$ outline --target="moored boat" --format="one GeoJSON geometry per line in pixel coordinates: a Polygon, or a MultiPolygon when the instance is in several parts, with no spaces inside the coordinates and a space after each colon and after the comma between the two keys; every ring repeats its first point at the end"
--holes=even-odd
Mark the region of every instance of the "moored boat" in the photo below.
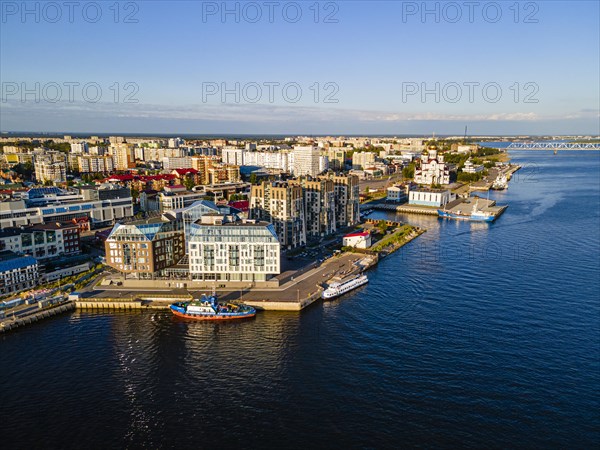
{"type": "Polygon", "coordinates": [[[177,302],[170,305],[171,312],[176,316],[188,319],[209,321],[236,320],[254,317],[257,314],[255,308],[245,305],[225,304],[221,304],[217,302],[216,296],[210,296],[203,294],[200,299],[189,302],[177,302]]]}
{"type": "Polygon", "coordinates": [[[491,188],[495,190],[503,190],[508,188],[508,181],[506,175],[502,172],[494,181],[491,188]]]}
{"type": "Polygon", "coordinates": [[[367,283],[368,279],[366,275],[362,274],[354,277],[348,280],[340,282],[335,282],[328,286],[328,287],[322,294],[322,298],[326,300],[335,298],[343,294],[359,287],[367,283]]]}
{"type": "Polygon", "coordinates": [[[457,210],[438,209],[438,216],[442,218],[447,218],[451,219],[464,220],[484,222],[492,222],[496,219],[496,215],[490,212],[483,211],[478,208],[478,200],[476,200],[475,204],[470,212],[467,211],[457,210]]]}

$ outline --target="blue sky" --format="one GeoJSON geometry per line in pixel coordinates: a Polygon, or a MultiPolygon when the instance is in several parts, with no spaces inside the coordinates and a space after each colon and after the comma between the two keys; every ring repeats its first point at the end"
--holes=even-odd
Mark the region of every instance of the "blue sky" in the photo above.
{"type": "Polygon", "coordinates": [[[29,14],[24,14],[22,3],[1,1],[0,33],[1,131],[38,131],[174,133],[407,134],[462,134],[467,124],[471,134],[599,134],[600,14],[598,1],[474,2],[366,2],[354,1],[320,2],[185,2],[147,1],[119,2],[118,15],[112,2],[77,2],[72,11],[62,2],[28,2],[29,14]],[[233,12],[223,17],[224,5],[233,12]],[[222,97],[223,88],[231,92],[222,97]]]}

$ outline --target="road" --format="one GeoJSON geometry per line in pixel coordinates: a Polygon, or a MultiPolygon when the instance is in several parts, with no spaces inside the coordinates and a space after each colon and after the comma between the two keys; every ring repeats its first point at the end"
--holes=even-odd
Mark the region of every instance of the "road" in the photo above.
{"type": "Polygon", "coordinates": [[[390,186],[396,183],[401,182],[403,178],[401,173],[396,173],[391,175],[383,177],[384,178],[373,180],[361,180],[359,183],[361,193],[364,193],[367,187],[371,190],[385,189],[390,186]]]}

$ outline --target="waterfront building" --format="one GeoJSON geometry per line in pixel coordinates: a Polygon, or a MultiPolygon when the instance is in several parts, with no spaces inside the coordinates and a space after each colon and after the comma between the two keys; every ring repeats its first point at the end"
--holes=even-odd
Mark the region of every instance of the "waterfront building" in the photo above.
{"type": "MultiPolygon", "coordinates": [[[[186,207],[182,212],[183,225],[184,229],[186,243],[188,243],[191,231],[191,225],[205,215],[210,214],[232,215],[236,214],[236,210],[226,205],[216,205],[214,202],[206,200],[201,200],[195,202],[189,206],[186,207]]],[[[186,253],[188,249],[186,245],[186,253]]]]}
{"type": "Polygon", "coordinates": [[[36,259],[31,256],[20,256],[10,251],[2,251],[0,254],[0,295],[10,294],[35,287],[38,283],[39,277],[38,263],[36,259]]]}
{"type": "Polygon", "coordinates": [[[280,243],[285,248],[290,249],[306,244],[306,224],[304,212],[304,206],[303,191],[300,185],[283,182],[265,182],[251,187],[249,218],[272,223],[280,243]]]}
{"type": "Polygon", "coordinates": [[[359,195],[359,178],[355,175],[349,175],[345,176],[339,175],[328,174],[318,177],[321,179],[329,179],[333,181],[334,187],[334,194],[335,214],[336,228],[340,228],[348,226],[352,226],[359,222],[360,218],[359,195]]]}
{"type": "Polygon", "coordinates": [[[313,145],[309,146],[295,146],[293,152],[293,167],[292,171],[295,177],[305,176],[316,177],[320,172],[320,164],[321,150],[316,146],[313,145]]]}
{"type": "Polygon", "coordinates": [[[415,171],[414,181],[419,184],[427,185],[436,184],[444,185],[450,183],[450,171],[448,165],[444,163],[443,155],[439,154],[435,146],[431,146],[426,157],[422,157],[420,167],[416,168],[415,171]]]}
{"type": "Polygon", "coordinates": [[[320,179],[316,180],[304,179],[300,182],[303,190],[305,206],[306,228],[306,233],[307,237],[322,237],[336,232],[336,208],[334,182],[328,179],[320,179]]]}
{"type": "Polygon", "coordinates": [[[185,250],[184,233],[180,222],[157,218],[124,224],[116,224],[106,240],[105,244],[106,258],[107,265],[132,278],[151,279],[159,275],[161,271],[177,263],[184,256],[185,250]]]}
{"type": "Polygon", "coordinates": [[[250,282],[265,281],[271,277],[280,273],[280,246],[273,224],[251,220],[237,220],[233,215],[207,214],[192,224],[188,245],[189,261],[189,272],[192,280],[231,281],[246,281],[250,282]]]}
{"type": "Polygon", "coordinates": [[[477,165],[473,164],[473,163],[470,158],[464,163],[463,172],[466,173],[474,174],[476,173],[483,172],[484,170],[484,166],[482,165],[477,165]]]}
{"type": "Polygon", "coordinates": [[[386,200],[390,202],[401,203],[405,203],[408,199],[407,188],[403,185],[398,186],[391,186],[386,189],[387,195],[386,200]]]}
{"type": "Polygon", "coordinates": [[[72,223],[50,223],[46,224],[39,224],[26,227],[17,227],[3,228],[0,232],[0,251],[7,250],[20,254],[28,254],[40,260],[62,256],[72,256],[81,253],[80,240],[80,234],[79,225],[72,223]]]}
{"type": "Polygon", "coordinates": [[[430,206],[440,207],[456,199],[456,195],[449,190],[437,189],[419,189],[409,191],[409,204],[413,205],[430,206]]]}
{"type": "Polygon", "coordinates": [[[360,248],[365,249],[371,246],[371,235],[369,231],[362,231],[348,234],[343,237],[343,247],[349,247],[360,248]]]}

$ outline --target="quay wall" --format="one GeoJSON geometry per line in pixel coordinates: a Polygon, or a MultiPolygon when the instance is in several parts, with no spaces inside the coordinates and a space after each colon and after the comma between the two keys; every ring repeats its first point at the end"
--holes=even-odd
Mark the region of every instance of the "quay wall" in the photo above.
{"type": "Polygon", "coordinates": [[[22,317],[13,318],[7,318],[0,322],[0,332],[5,332],[16,329],[25,325],[31,324],[36,322],[65,312],[75,310],[75,305],[72,301],[43,309],[39,311],[22,317]]]}

